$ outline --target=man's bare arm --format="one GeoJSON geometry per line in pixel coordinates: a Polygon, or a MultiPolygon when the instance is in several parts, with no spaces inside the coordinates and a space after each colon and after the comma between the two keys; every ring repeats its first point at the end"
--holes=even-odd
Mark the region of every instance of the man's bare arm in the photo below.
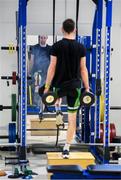
{"type": "Polygon", "coordinates": [[[89,92],[89,84],[88,75],[88,71],[86,65],[86,57],[82,57],[84,58],[81,58],[80,63],[80,69],[82,81],[87,92],[88,90],[89,92]]]}

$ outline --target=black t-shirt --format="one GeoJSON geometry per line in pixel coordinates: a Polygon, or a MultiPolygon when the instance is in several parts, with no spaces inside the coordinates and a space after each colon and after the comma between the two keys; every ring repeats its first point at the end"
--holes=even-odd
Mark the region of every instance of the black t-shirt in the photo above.
{"type": "Polygon", "coordinates": [[[51,55],[56,56],[57,58],[57,62],[56,66],[55,75],[53,79],[52,86],[59,88],[68,88],[66,87],[73,88],[77,88],[81,87],[81,83],[80,68],[80,59],[85,56],[86,56],[86,52],[84,46],[76,41],[77,40],[63,38],[63,39],[59,41],[53,45],[51,51],[51,55]]]}

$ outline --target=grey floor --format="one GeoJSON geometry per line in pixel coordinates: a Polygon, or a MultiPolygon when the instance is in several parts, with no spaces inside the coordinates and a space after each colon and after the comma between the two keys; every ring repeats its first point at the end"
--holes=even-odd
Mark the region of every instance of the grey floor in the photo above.
{"type": "MultiPolygon", "coordinates": [[[[47,170],[46,172],[47,163],[47,159],[46,154],[42,155],[43,154],[36,154],[36,155],[31,152],[27,154],[27,159],[29,160],[30,164],[30,169],[34,172],[38,173],[38,175],[32,177],[35,179],[42,180],[48,179],[47,170]]],[[[56,140],[56,136],[31,136],[31,132],[27,132],[27,143],[28,145],[42,143],[46,144],[50,144],[55,145],[56,140]]],[[[13,153],[0,151],[0,154],[2,158],[0,160],[0,169],[5,171],[7,174],[8,175],[4,177],[0,177],[0,179],[8,179],[7,176],[11,174],[12,170],[12,169],[11,165],[7,166],[5,166],[5,160],[4,162],[5,157],[7,157],[16,156],[13,153]]],[[[60,144],[64,144],[65,143],[66,135],[66,131],[61,131],[59,135],[59,142],[60,144]]],[[[27,128],[30,128],[30,119],[38,118],[38,116],[27,116],[27,128]]],[[[74,141],[72,142],[76,144],[76,142],[74,141]]],[[[66,127],[67,129],[67,125],[65,123],[66,127]]],[[[19,179],[21,179],[20,177],[19,179]]]]}
{"type": "MultiPolygon", "coordinates": [[[[46,155],[34,155],[31,153],[32,154],[28,154],[28,158],[30,163],[30,167],[32,171],[37,173],[39,175],[33,176],[33,179],[37,179],[40,180],[38,179],[44,180],[48,179],[47,173],[46,169],[47,165],[46,155]]],[[[9,165],[10,166],[5,166],[5,164],[4,157],[6,156],[10,156],[10,154],[4,153],[2,151],[2,158],[4,159],[0,160],[0,169],[5,171],[7,174],[7,175],[3,177],[0,177],[0,179],[8,179],[8,177],[6,176],[10,175],[11,175],[12,169],[13,168],[9,165]]],[[[13,155],[12,153],[11,156],[13,155]]],[[[21,179],[20,177],[19,179],[21,179]]]]}
{"type": "MultiPolygon", "coordinates": [[[[31,171],[38,173],[38,175],[32,177],[35,179],[42,180],[48,179],[47,170],[46,172],[47,163],[47,159],[46,154],[42,155],[43,154],[37,155],[36,155],[31,152],[27,154],[27,159],[29,159],[31,171]]],[[[33,144],[40,143],[55,144],[56,138],[56,136],[31,136],[31,133],[29,132],[27,132],[27,143],[28,145],[33,144]]],[[[12,171],[12,167],[9,165],[10,166],[5,166],[5,163],[4,158],[7,157],[16,156],[12,153],[11,153],[0,151],[0,154],[2,158],[0,160],[0,169],[5,171],[7,173],[7,176],[0,177],[0,179],[8,179],[8,175],[10,175],[12,171]]],[[[66,132],[61,132],[59,136],[59,141],[60,143],[64,143],[65,142],[66,132]]],[[[30,116],[32,117],[28,117],[27,122],[27,128],[29,128],[30,127],[30,123],[29,119],[33,119],[39,117],[37,116],[30,116]]],[[[21,179],[20,177],[19,179],[21,179]]]]}

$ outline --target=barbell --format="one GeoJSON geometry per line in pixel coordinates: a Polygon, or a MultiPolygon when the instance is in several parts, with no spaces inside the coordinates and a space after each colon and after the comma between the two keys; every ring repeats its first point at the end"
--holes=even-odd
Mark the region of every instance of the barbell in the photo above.
{"type": "MultiPolygon", "coordinates": [[[[1,79],[4,80],[12,80],[12,84],[15,85],[16,84],[16,80],[17,82],[19,78],[15,70],[14,72],[13,70],[12,75],[13,76],[1,76],[1,79]]],[[[27,76],[27,79],[30,80],[31,78],[31,76],[27,76]]]]}

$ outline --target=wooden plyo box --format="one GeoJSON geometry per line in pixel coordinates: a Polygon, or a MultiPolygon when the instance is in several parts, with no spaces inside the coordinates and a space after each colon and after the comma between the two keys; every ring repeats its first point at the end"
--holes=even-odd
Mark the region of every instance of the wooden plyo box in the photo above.
{"type": "Polygon", "coordinates": [[[84,169],[86,169],[88,165],[95,164],[95,159],[93,155],[89,152],[71,152],[70,155],[69,159],[63,159],[62,157],[62,153],[58,152],[49,152],[48,154],[47,152],[47,157],[48,165],[79,165],[84,169]]]}
{"type": "Polygon", "coordinates": [[[40,123],[40,121],[37,117],[36,119],[32,119],[31,122],[31,129],[42,129],[42,131],[31,131],[31,136],[56,136],[57,134],[57,130],[45,130],[48,129],[56,129],[56,118],[44,118],[40,123]]]}

